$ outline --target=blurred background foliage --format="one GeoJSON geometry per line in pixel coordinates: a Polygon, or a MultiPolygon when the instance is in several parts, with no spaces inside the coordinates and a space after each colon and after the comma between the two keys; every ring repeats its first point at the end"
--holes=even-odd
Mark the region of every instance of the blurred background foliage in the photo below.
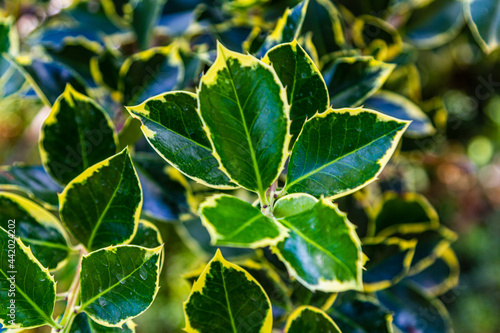
{"type": "MultiPolygon", "coordinates": [[[[455,332],[500,333],[500,105],[500,52],[487,49],[479,43],[466,22],[462,0],[311,0],[299,40],[326,76],[335,59],[344,54],[371,55],[380,60],[398,65],[382,88],[401,94],[425,112],[433,124],[432,136],[405,139],[396,163],[389,165],[382,175],[380,184],[370,187],[363,195],[382,190],[417,192],[423,194],[436,209],[442,224],[458,233],[458,239],[452,246],[458,257],[461,269],[459,285],[439,296],[450,312],[455,332]]],[[[40,126],[50,110],[50,105],[68,81],[78,84],[103,105],[117,124],[122,146],[136,143],[136,151],[148,151],[138,127],[123,111],[122,105],[137,104],[147,97],[176,88],[193,90],[201,73],[212,63],[216,41],[220,40],[229,48],[240,52],[257,50],[286,8],[295,6],[298,1],[276,0],[127,0],[78,1],[64,0],[16,1],[1,1],[2,26],[11,26],[9,39],[2,34],[1,46],[4,53],[0,62],[0,163],[6,165],[21,162],[38,165],[40,161],[37,143],[40,126]],[[182,63],[182,73],[172,71],[177,63],[182,63]],[[23,71],[30,73],[31,82],[27,82],[23,71]]],[[[139,332],[179,332],[183,325],[182,302],[186,300],[191,286],[183,276],[207,261],[213,249],[199,240],[203,235],[200,224],[195,220],[180,225],[175,223],[158,223],[166,244],[166,255],[160,293],[150,310],[136,320],[139,332]]],[[[175,220],[185,215],[190,207],[166,200],[158,207],[145,207],[151,218],[162,222],[175,220]]],[[[162,168],[136,154],[143,179],[155,180],[165,187],[171,180],[154,174],[162,168]]],[[[206,194],[192,184],[186,201],[197,202],[206,194]]],[[[57,272],[63,288],[65,271],[57,272]]],[[[163,196],[152,187],[149,195],[163,196]]],[[[340,202],[348,208],[350,197],[340,202]]]]}

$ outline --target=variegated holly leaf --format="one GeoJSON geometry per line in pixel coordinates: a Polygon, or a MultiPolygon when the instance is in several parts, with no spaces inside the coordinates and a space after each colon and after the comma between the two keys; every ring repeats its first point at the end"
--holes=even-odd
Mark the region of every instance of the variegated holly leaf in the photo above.
{"type": "Polygon", "coordinates": [[[63,222],[77,240],[81,242],[90,251],[111,245],[115,245],[129,242],[135,234],[142,204],[142,192],[138,178],[128,152],[127,148],[121,152],[89,168],[69,183],[60,196],[60,215],[63,222]]]}
{"type": "Polygon", "coordinates": [[[211,236],[212,245],[219,246],[226,246],[250,248],[255,248],[274,245],[283,240],[287,235],[287,229],[280,224],[276,223],[274,219],[263,214],[261,210],[242,200],[232,196],[223,194],[219,194],[212,197],[205,201],[200,207],[200,214],[202,222],[209,232],[211,236]]]}
{"type": "Polygon", "coordinates": [[[108,247],[91,253],[83,257],[81,272],[81,304],[80,311],[84,311],[92,320],[101,325],[115,327],[120,327],[131,319],[139,315],[148,309],[154,300],[159,289],[159,278],[163,247],[149,249],[133,245],[121,245],[108,247]]]}
{"type": "Polygon", "coordinates": [[[221,169],[236,183],[263,196],[268,187],[276,180],[285,162],[290,139],[289,132],[289,107],[287,101],[286,92],[274,70],[269,66],[250,55],[245,55],[230,51],[219,43],[217,59],[201,80],[198,93],[199,111],[205,129],[212,144],[214,156],[219,160],[221,169]]]}
{"type": "Polygon", "coordinates": [[[317,308],[309,306],[302,306],[298,308],[288,317],[286,326],[284,332],[289,333],[319,332],[324,333],[341,333],[341,331],[332,319],[323,311],[317,308]]]}
{"type": "Polygon", "coordinates": [[[387,79],[393,70],[395,65],[379,61],[370,56],[361,56],[357,57],[341,57],[334,62],[331,68],[325,70],[324,76],[330,95],[330,103],[334,108],[351,107],[359,106],[365,100],[379,90],[387,79]]]}
{"type": "Polygon", "coordinates": [[[231,183],[229,179],[219,168],[219,164],[212,154],[212,147],[202,127],[202,123],[196,111],[198,101],[195,94],[179,91],[156,96],[137,106],[127,108],[132,117],[139,119],[142,124],[141,129],[149,143],[164,159],[186,175],[205,185],[223,189],[233,188],[237,186],[231,183]]]}
{"type": "Polygon", "coordinates": [[[283,191],[290,193],[305,192],[318,197],[322,195],[332,198],[343,196],[353,192],[376,180],[394,152],[403,134],[409,123],[366,109],[330,109],[323,113],[316,115],[305,123],[303,129],[294,146],[290,159],[287,172],[287,180],[283,191]]]}
{"type": "MultiPolygon", "coordinates": [[[[135,333],[135,324],[131,321],[126,322],[122,327],[109,327],[101,325],[92,320],[87,314],[82,312],[75,316],[73,320],[70,324],[71,325],[67,333],[123,333],[135,333]]],[[[54,329],[53,333],[58,333],[54,329]]]]}
{"type": "Polygon", "coordinates": [[[140,246],[148,248],[157,248],[163,244],[163,240],[160,232],[158,228],[152,223],[148,221],[144,220],[140,220],[138,226],[137,231],[133,239],[129,244],[134,245],[140,246]]]}
{"type": "Polygon", "coordinates": [[[360,241],[352,224],[348,220],[346,214],[341,212],[336,205],[323,198],[319,200],[306,194],[294,194],[281,198],[276,202],[273,214],[279,222],[289,229],[289,236],[275,247],[274,251],[286,266],[290,275],[296,278],[305,286],[312,290],[318,290],[328,292],[336,292],[353,289],[358,290],[362,289],[361,271],[362,267],[362,255],[360,241]]]}
{"type": "Polygon", "coordinates": [[[305,121],[316,113],[325,111],[329,105],[329,99],[327,87],[320,72],[310,57],[294,39],[293,43],[281,44],[268,51],[263,61],[272,65],[282,83],[286,87],[288,102],[290,105],[290,118],[292,122],[290,131],[293,136],[291,146],[300,132],[305,121]]]}
{"type": "Polygon", "coordinates": [[[270,300],[260,285],[248,272],[224,259],[218,250],[216,254],[208,264],[201,275],[194,284],[190,295],[184,306],[186,325],[185,331],[189,333],[271,333],[273,320],[270,300]]]}
{"type": "Polygon", "coordinates": [[[284,43],[289,43],[298,38],[307,10],[309,0],[303,0],[291,8],[287,8],[280,19],[279,18],[274,29],[270,35],[266,37],[261,48],[257,54],[257,56],[263,56],[274,46],[284,43]]]}
{"type": "Polygon", "coordinates": [[[22,241],[14,236],[15,224],[10,224],[7,230],[0,228],[0,324],[8,328],[32,328],[44,325],[58,327],[52,317],[56,295],[56,285],[53,276],[40,263],[33,255],[29,247],[25,246],[22,241]]]}
{"type": "Polygon", "coordinates": [[[500,43],[500,2],[493,0],[469,0],[464,2],[465,16],[470,27],[473,35],[477,42],[486,53],[490,53],[498,48],[500,43]]]}
{"type": "Polygon", "coordinates": [[[91,99],[75,90],[72,86],[68,84],[62,95],[55,102],[49,115],[45,120],[40,135],[40,153],[43,165],[50,174],[60,183],[66,184],[89,167],[117,153],[117,138],[113,124],[103,109],[91,99]]]}
{"type": "Polygon", "coordinates": [[[405,97],[389,91],[381,91],[368,99],[363,103],[363,107],[366,108],[375,110],[387,115],[403,120],[412,121],[405,133],[405,137],[416,138],[421,138],[435,134],[436,130],[432,124],[428,116],[423,112],[421,108],[405,97]]]}
{"type": "Polygon", "coordinates": [[[7,230],[9,225],[9,220],[15,220],[15,233],[16,237],[20,237],[24,244],[31,247],[33,254],[43,266],[50,269],[54,269],[63,264],[68,257],[71,250],[70,249],[66,237],[65,232],[60,223],[53,215],[40,206],[31,201],[14,194],[0,192],[0,227],[7,230]]]}

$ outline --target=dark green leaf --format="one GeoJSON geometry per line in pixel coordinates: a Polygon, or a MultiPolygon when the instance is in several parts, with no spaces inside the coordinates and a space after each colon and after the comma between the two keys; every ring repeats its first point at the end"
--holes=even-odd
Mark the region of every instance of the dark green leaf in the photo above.
{"type": "Polygon", "coordinates": [[[212,245],[221,246],[244,247],[255,248],[274,245],[283,240],[287,235],[287,229],[273,219],[265,215],[257,208],[248,203],[230,195],[220,194],[207,199],[200,207],[200,215],[202,218],[202,222],[211,235],[212,245]]]}
{"type": "Polygon", "coordinates": [[[15,233],[16,237],[20,237],[24,244],[31,247],[33,254],[43,266],[50,269],[54,269],[61,265],[68,257],[70,250],[64,231],[58,220],[50,213],[38,205],[28,200],[14,194],[0,192],[0,226],[6,230],[8,229],[8,220],[16,220],[15,233]]]}
{"type": "Polygon", "coordinates": [[[136,4],[132,11],[132,22],[131,24],[136,34],[140,48],[143,50],[147,49],[150,45],[154,34],[154,29],[158,22],[161,13],[165,4],[166,0],[143,0],[136,2],[131,2],[136,4]]]}
{"type": "Polygon", "coordinates": [[[325,80],[327,84],[330,96],[330,103],[335,108],[359,106],[365,100],[379,90],[394,69],[395,65],[379,61],[370,56],[360,56],[358,57],[343,57],[336,60],[331,68],[325,71],[325,80]]]}
{"type": "Polygon", "coordinates": [[[119,71],[123,63],[123,61],[117,51],[113,49],[108,49],[98,56],[91,58],[90,62],[90,66],[91,74],[93,79],[97,84],[105,86],[113,90],[118,90],[119,71]]]}
{"type": "Polygon", "coordinates": [[[464,1],[465,16],[470,27],[474,37],[483,50],[487,53],[490,53],[498,48],[500,41],[500,2],[493,0],[472,0],[468,1],[464,1]]]}
{"type": "Polygon", "coordinates": [[[279,175],[286,159],[289,142],[289,108],[286,96],[286,92],[273,69],[250,55],[244,55],[228,50],[219,43],[217,60],[202,78],[198,93],[200,114],[214,150],[214,154],[221,164],[221,169],[236,183],[263,196],[268,187],[274,182],[279,175]]]}
{"type": "Polygon", "coordinates": [[[108,327],[100,325],[95,322],[84,313],[82,312],[77,315],[74,319],[68,332],[69,333],[135,333],[135,324],[131,321],[126,322],[122,327],[108,327]]]}
{"type": "Polygon", "coordinates": [[[61,219],[76,239],[85,245],[88,250],[94,250],[111,245],[121,244],[131,240],[137,228],[137,223],[140,215],[142,203],[142,193],[138,178],[133,166],[127,148],[121,152],[91,167],[68,184],[60,196],[60,211],[61,219]]]}
{"type": "Polygon", "coordinates": [[[307,332],[326,333],[341,333],[341,331],[328,315],[320,309],[308,306],[303,306],[296,309],[289,317],[284,332],[287,333],[303,333],[307,332]]]}
{"type": "Polygon", "coordinates": [[[148,248],[157,248],[163,244],[163,240],[161,236],[160,232],[156,226],[152,223],[144,220],[140,220],[139,222],[137,231],[134,238],[129,244],[132,245],[136,245],[148,248]]]}
{"type": "Polygon", "coordinates": [[[44,268],[33,255],[29,247],[26,247],[18,238],[14,238],[13,233],[13,229],[9,227],[8,231],[0,227],[0,298],[1,302],[0,313],[0,323],[6,327],[19,328],[23,328],[36,327],[46,325],[57,326],[52,317],[55,302],[56,292],[56,285],[53,276],[50,275],[48,269],[44,268]],[[14,310],[9,309],[9,306],[14,308],[14,310]],[[11,300],[16,301],[13,304],[11,300]]]}
{"type": "Polygon", "coordinates": [[[163,247],[148,249],[132,245],[123,245],[125,246],[108,247],[91,253],[83,258],[81,273],[81,305],[80,310],[84,312],[100,325],[119,327],[131,319],[139,315],[148,309],[154,300],[159,289],[159,277],[163,247]]]}
{"type": "Polygon", "coordinates": [[[287,180],[284,191],[290,193],[305,192],[318,197],[322,195],[333,198],[344,196],[361,188],[376,180],[378,176],[393,154],[408,123],[370,110],[361,109],[330,109],[323,113],[316,115],[306,122],[294,146],[290,159],[287,172],[287,180]]]}
{"type": "Polygon", "coordinates": [[[51,112],[44,122],[40,136],[40,153],[43,165],[54,178],[62,184],[66,184],[91,166],[115,154],[117,150],[117,138],[113,125],[103,109],[91,99],[73,89],[72,85],[67,85],[64,92],[53,105],[51,112]]]}
{"type": "Polygon", "coordinates": [[[272,65],[282,83],[286,87],[288,102],[290,105],[290,118],[292,122],[290,131],[293,136],[291,146],[300,132],[305,121],[316,113],[325,111],[329,105],[328,91],[321,74],[312,60],[297,42],[293,42],[279,45],[269,50],[263,61],[272,65]]]}
{"type": "Polygon", "coordinates": [[[219,250],[193,286],[192,292],[184,305],[186,321],[186,326],[184,330],[188,333],[272,333],[272,321],[271,304],[263,289],[251,275],[241,268],[225,260],[219,250]]]}
{"type": "Polygon", "coordinates": [[[308,203],[304,203],[303,193],[284,197],[278,200],[275,206],[277,211],[286,211],[282,205],[296,207],[285,216],[276,219],[289,229],[289,236],[283,241],[278,244],[274,250],[286,266],[290,274],[311,290],[318,290],[328,292],[335,292],[353,289],[358,290],[362,288],[361,274],[362,266],[362,256],[360,242],[352,224],[347,219],[346,214],[339,211],[338,207],[325,199],[317,200],[308,196],[308,203]],[[297,205],[292,204],[288,201],[299,201],[297,205]],[[317,201],[311,208],[311,200],[317,201]]]}
{"type": "Polygon", "coordinates": [[[12,33],[11,29],[12,29],[13,18],[11,17],[4,17],[0,18],[0,54],[7,52],[7,53],[11,50],[12,44],[12,33]]]}
{"type": "Polygon", "coordinates": [[[196,111],[197,105],[196,95],[188,92],[172,92],[149,99],[140,105],[127,108],[131,115],[142,122],[141,129],[151,146],[167,161],[186,175],[203,184],[218,188],[232,188],[237,186],[230,183],[229,179],[219,168],[217,160],[213,157],[210,143],[202,127],[202,123],[196,111]]]}

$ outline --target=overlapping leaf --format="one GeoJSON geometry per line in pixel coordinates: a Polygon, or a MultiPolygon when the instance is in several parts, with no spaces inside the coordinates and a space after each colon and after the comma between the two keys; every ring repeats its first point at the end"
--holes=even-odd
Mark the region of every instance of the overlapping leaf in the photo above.
{"type": "Polygon", "coordinates": [[[360,242],[352,224],[347,220],[347,216],[328,200],[324,199],[318,200],[308,195],[300,194],[285,197],[276,202],[274,214],[278,221],[289,229],[289,236],[277,245],[274,251],[287,267],[289,273],[310,289],[331,292],[337,292],[352,289],[358,290],[362,288],[361,274],[362,264],[362,256],[360,242]]]}
{"type": "Polygon", "coordinates": [[[306,122],[300,135],[295,144],[291,155],[287,173],[287,180],[284,191],[290,193],[305,192],[318,197],[322,195],[333,198],[342,196],[353,192],[374,181],[392,156],[403,133],[407,127],[409,123],[369,110],[361,109],[330,109],[323,113],[315,116],[306,122]]]}
{"type": "Polygon", "coordinates": [[[195,283],[188,299],[184,305],[186,324],[185,331],[189,333],[209,333],[213,332],[224,333],[272,333],[272,321],[271,304],[263,289],[253,277],[241,268],[225,260],[219,250],[195,283]]]}
{"type": "Polygon", "coordinates": [[[51,175],[62,184],[66,184],[89,167],[115,154],[117,149],[117,139],[113,124],[103,109],[91,99],[77,92],[71,85],[67,85],[63,93],[53,105],[51,112],[44,122],[40,137],[40,154],[44,166],[51,175]]]}
{"type": "Polygon", "coordinates": [[[135,333],[135,324],[131,321],[126,322],[122,327],[109,327],[98,324],[95,322],[84,313],[82,312],[75,316],[67,333],[92,333],[96,332],[101,333],[135,333]]]}
{"type": "Polygon", "coordinates": [[[2,302],[0,309],[0,324],[10,328],[27,328],[45,325],[57,326],[52,317],[55,303],[56,293],[56,285],[53,277],[40,263],[33,255],[30,249],[23,244],[20,240],[14,237],[9,227],[9,233],[0,226],[0,298],[2,302]],[[9,307],[12,303],[11,299],[15,301],[14,306],[14,312],[9,307]],[[13,313],[13,317],[8,315],[13,313]]]}
{"type": "Polygon", "coordinates": [[[289,142],[289,108],[286,96],[286,92],[273,69],[250,55],[243,55],[229,50],[218,44],[218,58],[207,73],[202,77],[198,93],[199,111],[206,131],[214,149],[214,154],[221,164],[221,169],[236,183],[263,196],[268,187],[276,180],[286,159],[289,142]]]}
{"type": "Polygon", "coordinates": [[[68,258],[70,251],[66,238],[65,232],[57,219],[50,213],[38,205],[17,195],[3,192],[0,192],[0,227],[8,230],[8,220],[15,220],[15,235],[20,238],[24,244],[30,247],[33,254],[42,265],[50,269],[55,269],[68,258]]]}
{"type": "Polygon", "coordinates": [[[123,151],[91,167],[68,184],[60,196],[60,213],[62,220],[75,238],[85,245],[87,249],[93,250],[112,245],[120,244],[131,240],[137,228],[137,223],[140,215],[142,203],[142,191],[127,148],[123,151]]]}
{"type": "Polygon", "coordinates": [[[286,237],[287,233],[287,229],[273,219],[263,214],[259,209],[244,201],[232,196],[222,194],[211,197],[200,206],[200,214],[203,223],[210,233],[213,245],[222,246],[246,247],[253,248],[275,245],[286,237]]]}
{"type": "Polygon", "coordinates": [[[469,0],[464,2],[465,16],[470,27],[474,37],[483,50],[487,53],[489,53],[497,49],[500,43],[500,3],[495,0],[469,0]]]}
{"type": "Polygon", "coordinates": [[[148,248],[157,248],[163,244],[163,240],[160,232],[158,228],[152,223],[148,221],[144,220],[140,220],[139,222],[137,231],[134,238],[129,244],[134,245],[140,246],[148,248]]]}
{"type": "Polygon", "coordinates": [[[196,95],[186,92],[172,92],[146,100],[142,105],[127,108],[132,116],[143,122],[141,128],[148,141],[157,152],[167,161],[182,172],[193,179],[209,186],[220,188],[229,188],[236,187],[219,168],[219,164],[213,155],[210,143],[203,130],[201,121],[196,111],[197,105],[196,95]]]}
{"type": "Polygon", "coordinates": [[[98,324],[106,326],[120,327],[129,320],[139,315],[148,309],[154,300],[159,289],[159,278],[163,246],[152,249],[148,249],[132,245],[121,245],[123,246],[109,247],[93,252],[83,258],[81,273],[81,311],[83,311],[98,324]]]}
{"type": "Polygon", "coordinates": [[[294,137],[291,144],[293,144],[305,121],[316,113],[325,111],[329,105],[329,100],[328,91],[321,74],[312,60],[298,43],[294,40],[293,42],[279,45],[268,51],[263,61],[272,65],[282,83],[286,87],[288,102],[290,105],[291,133],[294,137]]]}
{"type": "Polygon", "coordinates": [[[296,309],[289,317],[284,332],[289,333],[317,332],[326,333],[341,333],[341,331],[329,316],[321,310],[310,306],[303,306],[296,309]]]}

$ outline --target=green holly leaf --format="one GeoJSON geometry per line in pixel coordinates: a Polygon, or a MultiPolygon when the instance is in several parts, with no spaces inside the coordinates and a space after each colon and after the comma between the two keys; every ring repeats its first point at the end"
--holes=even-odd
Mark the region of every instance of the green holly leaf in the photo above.
{"type": "Polygon", "coordinates": [[[121,58],[119,53],[114,49],[107,49],[99,55],[91,58],[90,61],[90,69],[91,75],[94,81],[98,84],[106,87],[113,90],[118,90],[119,71],[123,63],[123,59],[121,58]]]}
{"type": "Polygon", "coordinates": [[[270,300],[258,282],[247,272],[238,266],[226,261],[218,250],[214,258],[210,261],[201,275],[194,284],[190,295],[184,305],[186,324],[185,331],[189,333],[210,333],[214,332],[223,333],[271,333],[273,320],[270,300]]]}
{"type": "Polygon", "coordinates": [[[171,92],[148,99],[140,105],[127,108],[132,117],[139,119],[142,124],[141,129],[151,146],[168,162],[186,175],[205,185],[223,189],[227,189],[236,187],[220,169],[216,159],[212,154],[212,149],[209,141],[202,127],[202,123],[196,111],[198,101],[195,94],[187,92],[171,92]]]}
{"type": "Polygon", "coordinates": [[[500,22],[499,18],[500,8],[500,2],[493,0],[471,0],[469,1],[464,1],[465,16],[474,37],[485,53],[490,53],[498,48],[500,41],[500,22]]]}
{"type": "MultiPolygon", "coordinates": [[[[92,320],[88,315],[82,312],[75,316],[67,333],[95,333],[93,332],[102,333],[135,333],[135,325],[132,321],[128,321],[121,327],[109,327],[101,325],[92,320]]],[[[56,331],[53,332],[56,333],[56,331]]]]}
{"type": "Polygon", "coordinates": [[[223,194],[219,194],[211,197],[200,206],[200,215],[203,223],[211,235],[212,245],[217,246],[226,246],[250,248],[255,248],[274,245],[283,240],[287,235],[287,229],[273,219],[263,214],[261,210],[244,201],[232,196],[223,194]]]}
{"type": "Polygon", "coordinates": [[[227,50],[219,42],[217,59],[201,80],[198,94],[200,115],[212,146],[214,156],[219,160],[221,169],[236,183],[263,196],[268,187],[277,179],[286,160],[288,147],[290,141],[289,130],[289,107],[287,102],[286,91],[272,68],[250,55],[244,55],[227,50]]]}
{"type": "Polygon", "coordinates": [[[49,176],[41,165],[35,166],[20,164],[15,164],[13,165],[0,167],[0,189],[2,190],[13,191],[25,194],[31,199],[38,202],[48,209],[57,209],[58,203],[58,195],[63,189],[49,176]]]}
{"type": "Polygon", "coordinates": [[[435,134],[436,130],[429,118],[419,107],[407,98],[392,92],[386,91],[382,91],[367,99],[363,104],[364,108],[372,109],[395,118],[403,120],[411,121],[409,126],[404,135],[411,138],[421,138],[435,134]]]}
{"type": "Polygon", "coordinates": [[[341,333],[341,331],[332,319],[323,311],[317,308],[310,306],[301,306],[294,311],[288,318],[286,326],[284,330],[285,333],[302,333],[307,332],[330,333],[341,333]]]}
{"type": "Polygon", "coordinates": [[[325,111],[329,105],[329,99],[327,87],[320,72],[312,60],[298,43],[294,40],[293,42],[279,45],[269,50],[263,60],[266,63],[271,64],[287,91],[288,102],[290,105],[290,118],[292,122],[290,132],[294,137],[291,143],[292,146],[297,136],[300,132],[305,121],[316,113],[325,111]]]}
{"type": "Polygon", "coordinates": [[[162,257],[163,246],[152,249],[145,248],[133,245],[122,245],[120,246],[113,246],[98,250],[83,257],[81,272],[81,304],[80,311],[84,311],[92,320],[101,325],[115,327],[120,327],[129,320],[138,316],[148,309],[154,300],[159,289],[159,277],[162,257]]]}
{"type": "Polygon", "coordinates": [[[379,61],[370,56],[359,56],[357,57],[342,57],[336,60],[330,69],[326,69],[324,75],[328,88],[330,96],[330,103],[334,108],[351,107],[359,106],[365,100],[379,90],[385,82],[395,67],[395,65],[379,61]]]}
{"type": "Polygon", "coordinates": [[[118,90],[122,95],[123,104],[131,104],[141,102],[147,99],[162,93],[174,90],[183,77],[184,69],[176,45],[171,44],[170,46],[153,48],[135,54],[124,61],[119,73],[118,90]]]}
{"type": "Polygon", "coordinates": [[[358,290],[362,289],[361,271],[362,267],[362,258],[361,245],[352,223],[348,221],[346,214],[341,212],[336,205],[325,199],[318,200],[310,196],[302,194],[295,194],[279,199],[275,205],[274,214],[278,221],[289,229],[289,236],[275,247],[274,251],[285,265],[290,275],[296,278],[305,286],[310,289],[328,292],[338,292],[353,289],[358,290]],[[285,207],[295,207],[289,210],[285,207]],[[283,211],[286,215],[282,216],[283,211]]]}
{"type": "Polygon", "coordinates": [[[56,293],[56,285],[53,276],[51,276],[47,268],[44,268],[40,263],[33,255],[29,247],[26,247],[19,239],[14,237],[13,229],[10,227],[6,230],[0,227],[0,298],[2,306],[0,308],[0,324],[8,328],[32,328],[44,325],[57,326],[52,317],[55,303],[56,293]]]}
{"type": "Polygon", "coordinates": [[[57,219],[50,213],[38,205],[31,201],[14,194],[0,192],[0,226],[6,230],[8,229],[8,220],[15,220],[16,224],[15,233],[16,237],[20,237],[24,244],[31,247],[33,254],[43,266],[52,269],[62,266],[69,256],[70,251],[64,230],[57,219]]]}
{"type": "Polygon", "coordinates": [[[60,196],[60,215],[63,222],[77,240],[81,242],[90,251],[111,245],[126,243],[133,238],[137,228],[137,223],[140,215],[142,203],[142,192],[138,178],[128,152],[127,148],[121,152],[89,168],[69,183],[60,196]]]}
{"type": "Polygon", "coordinates": [[[140,220],[139,222],[137,231],[133,239],[129,244],[132,245],[136,245],[148,248],[155,248],[160,246],[164,243],[160,232],[158,228],[152,223],[144,220],[140,220]]]}
{"type": "Polygon", "coordinates": [[[305,192],[318,197],[322,195],[332,198],[343,196],[356,191],[374,181],[388,162],[395,150],[403,134],[409,123],[366,109],[330,109],[323,113],[316,115],[305,123],[302,131],[293,148],[288,167],[286,184],[284,188],[285,192],[290,193],[305,192]]]}
{"type": "Polygon", "coordinates": [[[51,112],[44,122],[40,136],[40,153],[43,165],[54,178],[62,184],[66,184],[91,166],[103,160],[116,153],[118,141],[113,124],[103,109],[91,99],[75,90],[69,83],[64,92],[53,105],[51,112]]]}
{"type": "Polygon", "coordinates": [[[0,54],[4,53],[4,52],[8,53],[12,48],[13,47],[12,43],[13,35],[12,25],[14,21],[13,17],[3,17],[1,18],[0,19],[0,54]]]}
{"type": "Polygon", "coordinates": [[[297,4],[292,8],[287,8],[280,19],[279,18],[272,33],[268,36],[265,39],[262,46],[257,55],[261,57],[265,55],[270,49],[277,45],[284,43],[289,43],[299,37],[302,26],[307,10],[309,0],[303,0],[297,4]]]}
{"type": "Polygon", "coordinates": [[[376,238],[369,238],[363,239],[362,251],[369,260],[365,263],[365,270],[363,273],[363,283],[364,291],[370,293],[387,288],[397,283],[407,275],[410,269],[417,242],[416,240],[405,240],[393,237],[387,238],[378,237],[376,238]]]}

